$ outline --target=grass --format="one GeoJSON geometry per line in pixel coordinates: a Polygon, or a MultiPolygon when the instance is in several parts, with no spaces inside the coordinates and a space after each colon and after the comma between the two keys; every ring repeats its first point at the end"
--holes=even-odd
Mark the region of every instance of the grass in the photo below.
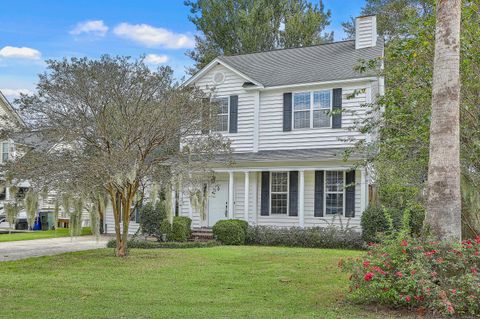
{"type": "MultiPolygon", "coordinates": [[[[41,231],[35,231],[22,233],[0,234],[0,242],[6,242],[26,240],[42,239],[60,237],[66,237],[70,236],[69,229],[63,228],[59,228],[55,234],[55,230],[41,231]]],[[[84,227],[86,228],[82,228],[82,232],[81,235],[90,235],[91,231],[89,227],[84,227]]]]}
{"type": "Polygon", "coordinates": [[[339,259],[358,256],[361,252],[356,251],[271,247],[239,246],[221,246],[213,248],[169,250],[131,250],[129,257],[122,259],[114,258],[112,249],[78,252],[49,257],[31,258],[26,260],[0,263],[0,294],[2,318],[324,318],[329,319],[392,318],[389,314],[368,312],[356,306],[347,304],[343,300],[343,295],[347,288],[347,275],[339,271],[337,265],[339,259]]]}

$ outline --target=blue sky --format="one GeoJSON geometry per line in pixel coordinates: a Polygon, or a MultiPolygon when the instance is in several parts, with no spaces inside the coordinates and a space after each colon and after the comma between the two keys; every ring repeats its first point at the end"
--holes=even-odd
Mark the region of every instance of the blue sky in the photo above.
{"type": "MultiPolygon", "coordinates": [[[[42,0],[2,0],[2,8],[0,12],[0,89],[11,101],[20,92],[34,92],[37,75],[45,70],[44,59],[57,59],[74,56],[95,58],[105,53],[113,55],[128,55],[136,58],[144,53],[152,66],[167,64],[173,67],[177,78],[184,76],[186,68],[193,63],[184,53],[193,47],[193,35],[197,32],[193,24],[188,20],[189,10],[183,4],[183,0],[42,0]]],[[[358,15],[365,0],[324,0],[325,7],[332,11],[331,24],[327,31],[335,31],[335,40],[342,40],[344,36],[340,23],[358,15]]]]}

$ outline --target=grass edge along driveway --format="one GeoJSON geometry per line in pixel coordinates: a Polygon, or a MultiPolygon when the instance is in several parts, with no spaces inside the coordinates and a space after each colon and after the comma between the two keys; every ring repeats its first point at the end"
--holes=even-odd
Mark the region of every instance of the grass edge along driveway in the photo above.
{"type": "MultiPolygon", "coordinates": [[[[55,233],[55,230],[40,231],[18,232],[13,232],[10,234],[0,234],[0,242],[6,242],[28,240],[43,239],[61,237],[66,237],[70,236],[70,230],[66,228],[59,228],[55,233]]],[[[81,236],[87,235],[91,235],[91,231],[89,227],[84,227],[86,228],[82,228],[81,236]]]]}
{"type": "Polygon", "coordinates": [[[56,256],[35,258],[2,263],[0,269],[0,294],[2,301],[2,318],[255,318],[340,318],[344,319],[369,318],[394,318],[384,313],[378,314],[368,312],[354,305],[346,304],[343,300],[347,287],[347,274],[340,272],[337,266],[339,259],[358,256],[362,253],[357,251],[316,249],[243,246],[221,246],[211,248],[181,249],[131,250],[129,257],[122,259],[114,257],[112,248],[64,254],[56,256]]]}

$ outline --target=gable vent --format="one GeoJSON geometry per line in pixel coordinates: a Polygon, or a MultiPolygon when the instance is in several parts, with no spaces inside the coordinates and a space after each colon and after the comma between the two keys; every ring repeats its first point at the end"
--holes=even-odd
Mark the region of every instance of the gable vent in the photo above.
{"type": "Polygon", "coordinates": [[[356,18],[355,27],[355,45],[356,49],[358,49],[376,46],[377,38],[377,30],[376,15],[370,16],[364,16],[356,18]]]}
{"type": "Polygon", "coordinates": [[[215,72],[213,76],[213,80],[215,84],[222,84],[224,82],[225,78],[225,74],[222,72],[215,72]]]}

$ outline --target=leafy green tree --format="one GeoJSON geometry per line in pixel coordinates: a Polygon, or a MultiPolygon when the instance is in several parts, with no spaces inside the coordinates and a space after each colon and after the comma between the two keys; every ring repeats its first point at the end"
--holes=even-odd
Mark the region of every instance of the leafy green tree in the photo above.
{"type": "Polygon", "coordinates": [[[322,1],[315,5],[308,1],[302,0],[186,0],[185,5],[189,7],[191,14],[189,18],[195,25],[201,35],[196,36],[196,49],[187,53],[196,63],[191,72],[199,70],[219,55],[228,55],[248,53],[283,48],[311,45],[333,40],[333,33],[322,33],[329,24],[331,14],[329,10],[325,11],[322,1]]]}
{"type": "MultiPolygon", "coordinates": [[[[377,14],[379,34],[387,34],[385,47],[384,68],[377,71],[385,77],[385,95],[379,98],[373,108],[382,111],[383,117],[369,117],[359,128],[364,131],[379,136],[373,143],[358,145],[370,154],[369,162],[373,164],[375,181],[378,187],[379,199],[384,206],[403,209],[412,204],[426,205],[426,184],[428,172],[432,93],[434,47],[435,31],[435,0],[413,1],[408,4],[401,0],[376,1],[368,0],[366,8],[370,11],[362,11],[362,14],[377,14]],[[389,16],[396,17],[395,28],[381,22],[388,20],[389,16]],[[389,12],[384,11],[385,6],[397,9],[389,12]]],[[[465,2],[462,6],[460,61],[461,91],[460,112],[460,126],[462,185],[462,223],[464,236],[471,236],[480,232],[480,205],[478,200],[480,187],[480,128],[479,124],[480,86],[480,44],[478,40],[480,36],[480,0],[465,2]]],[[[360,65],[359,70],[378,67],[380,63],[365,62],[360,65]]]]}

